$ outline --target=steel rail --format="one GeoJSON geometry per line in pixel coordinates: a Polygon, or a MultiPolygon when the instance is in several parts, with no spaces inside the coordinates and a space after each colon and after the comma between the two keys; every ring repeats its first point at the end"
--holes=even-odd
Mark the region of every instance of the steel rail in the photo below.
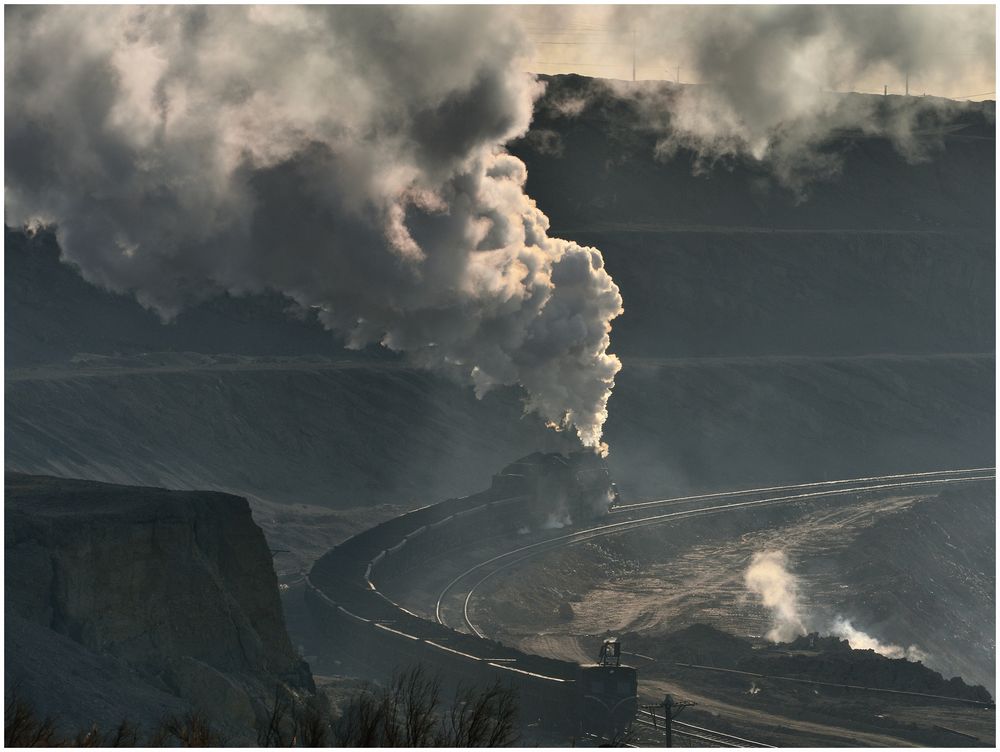
{"type": "MultiPolygon", "coordinates": [[[[672,722],[673,726],[708,733],[725,738],[731,741],[742,743],[745,745],[755,746],[765,748],[774,748],[774,745],[772,745],[757,741],[710,729],[693,724],[675,720],[672,722]]],[[[648,710],[640,709],[640,715],[653,716],[652,712],[648,710]]]]}
{"type": "Polygon", "coordinates": [[[712,746],[720,746],[730,748],[740,748],[742,745],[711,737],[709,737],[699,734],[678,729],[673,729],[671,734],[684,738],[694,739],[705,742],[712,746]]]}
{"type": "MultiPolygon", "coordinates": [[[[488,572],[469,589],[463,605],[463,616],[466,624],[478,638],[486,637],[472,621],[469,614],[470,603],[475,590],[492,576],[527,559],[558,548],[621,532],[682,519],[740,509],[856,493],[923,486],[996,480],[995,468],[969,468],[960,470],[878,476],[862,479],[852,479],[773,487],[769,489],[749,489],[643,503],[637,506],[652,506],[674,502],[717,499],[770,491],[823,487],[825,490],[727,503],[653,515],[599,526],[532,543],[492,557],[470,568],[451,580],[441,592],[435,605],[435,618],[441,625],[448,626],[442,614],[442,604],[450,590],[463,579],[474,572],[520,553],[524,554],[488,572]],[[920,478],[924,479],[889,483],[871,481],[895,480],[900,478],[920,478]],[[847,483],[865,483],[847,488],[829,488],[847,483]],[[968,476],[967,473],[994,471],[991,475],[968,476]],[[939,477],[947,475],[964,477],[939,477]]],[[[737,747],[742,745],[710,739],[695,732],[681,730],[686,727],[722,738],[731,738],[745,745],[766,747],[770,745],[714,731],[678,721],[677,734],[719,745],[737,747]]],[[[379,592],[370,579],[371,562],[365,578],[370,588],[394,605],[399,606],[379,592]]],[[[410,533],[396,547],[400,547],[414,534],[410,533]]],[[[421,639],[402,633],[398,633],[411,639],[421,639]]],[[[552,678],[536,674],[530,674],[539,678],[552,678]]],[[[628,512],[628,508],[619,508],[619,512],[628,512]]],[[[498,668],[510,668],[490,663],[498,668]]],[[[637,718],[641,723],[649,723],[637,718]]]]}
{"type": "MultiPolygon", "coordinates": [[[[435,616],[438,623],[447,626],[442,614],[442,604],[449,591],[465,577],[491,564],[521,553],[525,555],[504,563],[481,578],[467,593],[464,604],[463,615],[469,628],[481,639],[484,635],[469,618],[469,607],[473,593],[485,581],[499,572],[525,560],[553,549],[616,533],[681,519],[752,507],[793,502],[814,498],[920,486],[995,480],[995,468],[970,468],[951,471],[937,471],[889,476],[873,476],[867,479],[851,479],[757,489],[750,489],[643,503],[628,507],[649,506],[674,502],[713,499],[771,491],[823,487],[828,490],[735,502],[660,514],[603,525],[526,545],[493,557],[470,568],[448,583],[437,599],[435,616]],[[925,478],[904,482],[867,484],[848,488],[828,489],[832,486],[876,480],[880,481],[900,478],[925,478]],[[959,475],[993,470],[991,475],[960,477],[937,477],[945,475],[959,475]]],[[[741,745],[714,740],[684,729],[688,728],[753,746],[768,747],[768,745],[677,721],[677,734],[724,746],[736,747],[741,745]]],[[[430,641],[376,624],[380,629],[454,653],[463,654],[430,641]]],[[[307,575],[304,579],[308,586],[344,613],[364,621],[370,621],[350,613],[314,586],[307,575]]],[[[378,591],[370,579],[373,561],[369,565],[365,578],[369,587],[397,608],[402,608],[378,591]]],[[[397,545],[397,549],[416,534],[412,533],[397,545]]],[[[521,671],[526,674],[548,679],[553,678],[521,671]]],[[[641,724],[654,725],[643,719],[636,718],[641,724]]],[[[497,668],[510,668],[489,663],[497,668]]],[[[487,660],[470,656],[479,661],[487,660]]]]}
{"type": "Polygon", "coordinates": [[[764,674],[739,670],[679,662],[672,665],[693,669],[743,675],[757,678],[806,684],[842,689],[857,690],[917,697],[968,704],[983,707],[991,707],[994,703],[974,699],[887,688],[870,687],[850,684],[829,682],[798,677],[764,674]]]}
{"type": "Polygon", "coordinates": [[[972,468],[875,476],[814,482],[709,493],[662,499],[614,506],[611,513],[621,513],[629,510],[659,505],[713,498],[719,498],[760,493],[837,485],[852,483],[893,480],[905,478],[917,478],[944,475],[952,475],[977,472],[996,471],[995,467],[972,468]]]}
{"type": "Polygon", "coordinates": [[[740,737],[726,733],[709,729],[692,724],[674,720],[673,724],[682,728],[693,729],[698,731],[707,732],[737,742],[763,748],[775,748],[775,746],[761,742],[740,737]]]}
{"type": "MultiPolygon", "coordinates": [[[[694,732],[687,731],[677,728],[672,728],[672,735],[685,738],[696,739],[717,747],[738,748],[745,746],[756,746],[755,744],[745,745],[738,744],[728,740],[708,737],[694,732]]],[[[663,733],[665,729],[661,726],[641,718],[636,718],[635,721],[645,727],[655,729],[661,733],[663,733]]],[[[717,732],[708,731],[714,736],[718,736],[717,732]]],[[[678,722],[674,721],[672,725],[676,726],[678,722]]]]}
{"type": "MultiPolygon", "coordinates": [[[[844,489],[835,489],[718,505],[657,515],[598,527],[527,545],[500,555],[467,570],[449,583],[439,597],[436,607],[436,614],[440,623],[448,626],[441,618],[441,604],[448,591],[463,578],[486,565],[520,552],[527,553],[488,572],[469,589],[463,602],[463,617],[466,624],[478,638],[486,638],[471,619],[469,611],[472,596],[477,588],[496,574],[528,559],[554,549],[625,530],[735,509],[768,504],[788,503],[804,499],[896,488],[994,480],[996,475],[965,476],[966,473],[982,471],[979,469],[964,469],[953,472],[963,477],[941,477],[945,471],[907,475],[901,477],[920,477],[924,480],[872,484],[844,489]]],[[[679,727],[673,732],[680,736],[695,739],[719,746],[732,747],[749,746],[766,747],[770,745],[677,721],[673,722],[679,727]],[[718,739],[707,738],[704,733],[715,735],[718,739]],[[684,731],[687,727],[694,731],[684,731]]],[[[800,487],[826,486],[832,482],[824,482],[820,484],[804,484],[800,487]]],[[[651,726],[650,722],[637,718],[638,722],[651,726]]],[[[985,468],[981,470],[996,470],[993,468],[985,468]]],[[[879,476],[879,480],[890,476],[879,476]]]]}
{"type": "MultiPolygon", "coordinates": [[[[603,525],[526,545],[492,557],[469,568],[449,582],[441,592],[436,603],[435,614],[439,623],[448,626],[442,615],[442,603],[452,588],[465,577],[489,565],[523,552],[529,553],[503,565],[502,569],[555,548],[582,542],[615,533],[687,518],[767,505],[781,504],[815,498],[912,487],[995,480],[995,475],[952,478],[938,478],[903,482],[871,484],[840,489],[818,491],[730,503],[666,513],[603,525]]],[[[472,594],[479,585],[493,575],[492,571],[474,585],[466,596],[464,614],[467,617],[472,594]]],[[[466,625],[481,638],[482,633],[466,618],[466,625]]]]}

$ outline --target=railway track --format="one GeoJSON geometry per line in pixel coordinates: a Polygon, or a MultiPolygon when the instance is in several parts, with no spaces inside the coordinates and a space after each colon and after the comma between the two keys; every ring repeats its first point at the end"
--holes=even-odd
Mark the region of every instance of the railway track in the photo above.
{"type": "MultiPolygon", "coordinates": [[[[675,720],[672,723],[672,735],[710,746],[735,748],[742,747],[765,748],[774,748],[774,746],[766,743],[737,736],[688,723],[675,720]]],[[[654,716],[650,711],[641,710],[635,722],[647,729],[653,729],[661,735],[664,731],[663,719],[651,720],[654,716]]]]}
{"type": "MultiPolygon", "coordinates": [[[[443,604],[449,593],[465,580],[476,574],[476,579],[460,595],[463,625],[479,638],[488,638],[471,618],[470,607],[475,591],[492,577],[529,559],[557,549],[623,531],[709,514],[714,514],[751,507],[816,500],[836,496],[962,483],[996,481],[995,468],[970,468],[965,469],[867,477],[739,490],[672,498],[619,506],[612,510],[612,514],[632,515],[641,510],[638,517],[594,527],[523,546],[492,557],[467,569],[449,582],[439,595],[435,607],[435,617],[440,624],[448,626],[443,613],[443,604]],[[691,508],[666,512],[660,510],[684,504],[691,508]]],[[[728,734],[674,720],[672,734],[697,745],[721,747],[769,747],[773,745],[728,734]]],[[[640,726],[651,727],[655,724],[641,715],[635,720],[640,726]]]]}
{"type": "MultiPolygon", "coordinates": [[[[455,519],[511,520],[505,505],[525,503],[527,496],[510,495],[449,500],[383,523],[345,542],[318,561],[304,581],[328,615],[361,640],[373,639],[378,646],[408,655],[438,654],[459,672],[473,671],[486,677],[503,674],[521,683],[527,692],[537,692],[536,703],[550,703],[557,695],[571,701],[579,667],[576,663],[523,653],[491,641],[474,622],[469,609],[476,591],[487,580],[527,559],[567,546],[621,532],[701,516],[775,505],[806,503],[832,497],[968,483],[995,481],[995,467],[878,476],[717,492],[649,501],[617,507],[603,524],[559,534],[507,550],[467,568],[445,586],[434,605],[434,619],[427,619],[402,607],[379,590],[377,580],[386,574],[417,563],[400,557],[422,544],[432,557],[442,549],[427,548],[429,539],[437,540],[455,519]],[[466,634],[449,625],[449,614],[460,606],[466,634]]],[[[769,745],[675,720],[673,734],[699,745],[765,747],[769,745]]],[[[504,538],[498,535],[493,542],[502,546],[504,538]]],[[[464,546],[462,538],[457,539],[459,550],[464,546]]],[[[651,721],[639,718],[640,727],[651,721]]],[[[513,525],[505,535],[515,535],[513,525]]],[[[452,540],[445,531],[443,540],[452,540]]]]}
{"type": "Polygon", "coordinates": [[[888,475],[739,490],[664,499],[616,507],[611,514],[621,514],[629,519],[576,531],[515,548],[475,564],[451,580],[439,594],[434,610],[436,621],[450,627],[444,615],[446,598],[462,583],[467,580],[472,583],[459,594],[464,626],[479,638],[486,636],[470,617],[470,606],[476,590],[495,575],[524,561],[559,548],[630,530],[706,515],[723,513],[759,507],[806,502],[837,496],[975,482],[996,481],[995,468],[970,468],[919,473],[888,475]],[[659,508],[683,505],[689,508],[663,512],[659,508]],[[760,498],[740,499],[741,495],[760,498]],[[796,493],[774,493],[786,491],[800,491],[796,493]]]}
{"type": "Polygon", "coordinates": [[[776,681],[790,682],[837,689],[856,690],[893,695],[916,697],[979,707],[989,707],[992,703],[966,698],[894,689],[869,687],[858,685],[831,682],[795,677],[757,673],[732,669],[678,662],[672,664],[684,668],[706,671],[739,675],[776,681]]]}
{"type": "Polygon", "coordinates": [[[947,470],[916,473],[886,475],[805,483],[708,493],[640,502],[623,505],[617,505],[611,510],[611,514],[617,514],[634,510],[656,506],[665,506],[690,501],[724,498],[791,490],[828,488],[832,489],[849,484],[878,483],[907,480],[930,479],[941,476],[958,477],[967,474],[996,472],[994,467],[982,467],[958,470],[947,470]]]}

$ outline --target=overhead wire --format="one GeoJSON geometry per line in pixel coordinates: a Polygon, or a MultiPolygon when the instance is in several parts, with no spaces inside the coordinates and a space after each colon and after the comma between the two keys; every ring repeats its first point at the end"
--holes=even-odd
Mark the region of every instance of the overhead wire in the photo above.
{"type": "Polygon", "coordinates": [[[992,95],[996,93],[995,91],[992,91],[979,94],[973,94],[960,96],[948,97],[949,98],[958,100],[963,99],[967,99],[975,97],[992,95]]]}

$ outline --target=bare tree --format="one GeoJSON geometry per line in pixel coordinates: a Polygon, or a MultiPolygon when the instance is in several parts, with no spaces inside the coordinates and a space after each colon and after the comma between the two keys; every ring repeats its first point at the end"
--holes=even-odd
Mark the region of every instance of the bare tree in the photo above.
{"type": "Polygon", "coordinates": [[[123,720],[113,731],[107,734],[102,734],[97,724],[93,724],[88,731],[77,733],[72,746],[81,747],[108,748],[129,747],[139,746],[140,731],[138,726],[134,725],[127,720],[123,720]]]}
{"type": "MultiPolygon", "coordinates": [[[[334,741],[340,746],[363,747],[503,747],[517,742],[517,692],[495,683],[485,688],[459,687],[448,707],[442,701],[441,678],[429,675],[419,666],[395,675],[389,685],[380,689],[369,687],[354,696],[334,729],[316,697],[303,700],[280,686],[276,688],[274,703],[258,733],[258,745],[266,747],[323,747],[334,741]]],[[[56,733],[56,722],[52,717],[39,718],[34,708],[9,689],[5,709],[5,746],[10,747],[134,747],[142,744],[139,728],[125,720],[107,734],[96,725],[64,739],[56,733]]],[[[225,741],[201,712],[193,711],[184,715],[166,718],[144,743],[151,747],[173,746],[190,747],[222,746],[225,741]]]]}
{"type": "Polygon", "coordinates": [[[330,726],[329,714],[324,712],[318,707],[316,698],[301,700],[281,685],[276,685],[274,702],[268,715],[267,724],[258,730],[258,745],[262,747],[319,747],[328,746],[330,726]]]}
{"type": "Polygon", "coordinates": [[[296,729],[295,742],[302,747],[322,747],[329,746],[330,736],[330,723],[329,716],[325,714],[312,703],[305,703],[301,712],[295,716],[296,729]]]}
{"type": "Polygon", "coordinates": [[[59,742],[55,729],[55,721],[52,717],[39,718],[31,705],[19,698],[16,688],[9,688],[6,694],[5,711],[5,747],[45,747],[56,746],[59,742]]]}
{"type": "Polygon", "coordinates": [[[66,746],[107,748],[112,747],[134,747],[139,745],[139,728],[127,720],[123,720],[114,731],[104,735],[96,724],[70,738],[63,738],[56,730],[57,720],[51,716],[40,718],[32,705],[19,697],[16,687],[8,689],[5,705],[5,747],[47,747],[66,746]]]}
{"type": "Polygon", "coordinates": [[[275,689],[274,703],[268,716],[267,724],[258,730],[257,744],[262,747],[269,747],[273,746],[282,747],[292,746],[288,743],[284,729],[287,725],[286,718],[290,709],[291,702],[282,697],[281,686],[277,685],[275,689]]]}
{"type": "Polygon", "coordinates": [[[222,746],[225,740],[212,728],[205,715],[198,711],[191,711],[183,716],[166,719],[153,737],[150,746],[171,746],[165,743],[173,738],[181,747],[211,747],[222,746]]]}
{"type": "Polygon", "coordinates": [[[517,700],[515,691],[496,683],[482,690],[460,686],[449,709],[443,709],[441,699],[441,682],[437,676],[428,676],[422,667],[418,666],[395,675],[389,685],[381,690],[370,688],[361,692],[352,699],[335,729],[336,742],[341,746],[362,747],[497,747],[510,745],[516,741],[517,700]]]}
{"type": "Polygon", "coordinates": [[[460,689],[444,726],[444,736],[441,740],[441,746],[458,747],[496,747],[507,746],[516,740],[517,703],[515,693],[496,682],[483,690],[460,689]]]}

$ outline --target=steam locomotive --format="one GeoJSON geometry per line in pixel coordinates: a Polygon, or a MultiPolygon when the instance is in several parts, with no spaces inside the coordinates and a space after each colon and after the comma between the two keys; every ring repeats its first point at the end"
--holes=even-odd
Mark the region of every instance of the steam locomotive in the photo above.
{"type": "Polygon", "coordinates": [[[569,455],[536,452],[513,463],[494,476],[492,490],[499,492],[526,494],[534,498],[527,506],[530,521],[540,525],[559,526],[582,523],[600,518],[618,501],[617,489],[612,481],[605,461],[594,452],[576,452],[569,455]]]}
{"type": "Polygon", "coordinates": [[[535,727],[577,739],[581,733],[608,740],[620,739],[629,729],[637,711],[637,670],[621,664],[618,641],[606,640],[596,664],[581,665],[521,652],[503,644],[461,632],[397,606],[379,587],[444,550],[448,550],[479,534],[516,533],[524,524],[544,526],[553,520],[580,525],[603,516],[616,494],[603,460],[592,452],[568,456],[536,453],[516,462],[495,475],[490,491],[417,509],[355,535],[320,558],[306,577],[307,602],[321,628],[339,643],[350,642],[361,657],[364,670],[389,673],[397,667],[417,663],[432,665],[449,681],[482,684],[498,681],[519,691],[524,728],[535,727]]]}

